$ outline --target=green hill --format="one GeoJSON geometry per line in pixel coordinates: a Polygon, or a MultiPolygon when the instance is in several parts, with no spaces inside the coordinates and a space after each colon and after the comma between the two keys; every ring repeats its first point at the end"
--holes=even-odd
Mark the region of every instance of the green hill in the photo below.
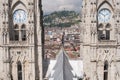
{"type": "Polygon", "coordinates": [[[79,14],[74,11],[56,11],[58,12],[54,12],[48,15],[45,15],[43,19],[44,28],[45,27],[70,27],[71,25],[78,24],[80,22],[79,15],[79,14]]]}

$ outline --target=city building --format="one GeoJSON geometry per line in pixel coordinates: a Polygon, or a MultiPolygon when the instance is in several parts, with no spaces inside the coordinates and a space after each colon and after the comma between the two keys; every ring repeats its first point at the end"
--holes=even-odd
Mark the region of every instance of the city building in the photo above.
{"type": "Polygon", "coordinates": [[[40,39],[44,39],[42,37],[43,30],[44,31],[42,27],[42,13],[41,4],[41,0],[0,0],[0,40],[1,38],[0,45],[0,80],[44,80],[42,79],[43,75],[43,58],[42,53],[43,49],[42,45],[45,43],[40,39]]]}
{"type": "Polygon", "coordinates": [[[119,70],[120,64],[120,0],[83,0],[82,5],[81,28],[81,32],[80,37],[81,35],[80,56],[84,57],[83,58],[83,66],[84,76],[84,80],[120,80],[120,68],[119,70]]]}
{"type": "Polygon", "coordinates": [[[74,25],[70,27],[63,27],[62,29],[59,27],[45,27],[45,55],[48,55],[51,59],[55,59],[56,56],[60,48],[61,44],[61,42],[63,34],[64,32],[64,48],[66,51],[69,57],[73,59],[74,57],[74,59],[79,57],[80,47],[79,48],[80,44],[80,32],[79,27],[78,25],[74,25]]]}

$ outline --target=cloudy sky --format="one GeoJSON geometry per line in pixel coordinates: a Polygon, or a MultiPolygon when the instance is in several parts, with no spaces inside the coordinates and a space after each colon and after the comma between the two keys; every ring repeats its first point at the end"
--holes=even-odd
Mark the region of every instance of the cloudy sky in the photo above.
{"type": "Polygon", "coordinates": [[[50,12],[63,10],[65,9],[66,10],[73,10],[79,12],[80,11],[81,3],[82,0],[42,0],[43,10],[45,14],[48,13],[52,13],[50,12]]]}

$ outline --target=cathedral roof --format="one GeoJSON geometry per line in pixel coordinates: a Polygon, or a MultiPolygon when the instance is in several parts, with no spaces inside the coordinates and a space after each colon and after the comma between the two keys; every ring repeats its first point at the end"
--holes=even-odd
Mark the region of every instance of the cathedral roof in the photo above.
{"type": "Polygon", "coordinates": [[[55,80],[73,80],[74,76],[72,72],[73,69],[72,68],[69,62],[68,57],[65,51],[64,52],[64,48],[61,48],[61,49],[57,57],[57,61],[53,69],[54,71],[52,78],[55,80]]]}

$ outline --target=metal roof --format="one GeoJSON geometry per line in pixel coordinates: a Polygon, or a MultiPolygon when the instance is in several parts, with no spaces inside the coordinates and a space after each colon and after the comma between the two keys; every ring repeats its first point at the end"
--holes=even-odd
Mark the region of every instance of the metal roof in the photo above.
{"type": "Polygon", "coordinates": [[[72,72],[73,69],[72,68],[69,62],[68,56],[67,56],[66,52],[65,52],[63,47],[62,47],[57,57],[57,61],[53,69],[54,71],[54,72],[52,76],[53,80],[73,80],[74,76],[72,72]]]}

